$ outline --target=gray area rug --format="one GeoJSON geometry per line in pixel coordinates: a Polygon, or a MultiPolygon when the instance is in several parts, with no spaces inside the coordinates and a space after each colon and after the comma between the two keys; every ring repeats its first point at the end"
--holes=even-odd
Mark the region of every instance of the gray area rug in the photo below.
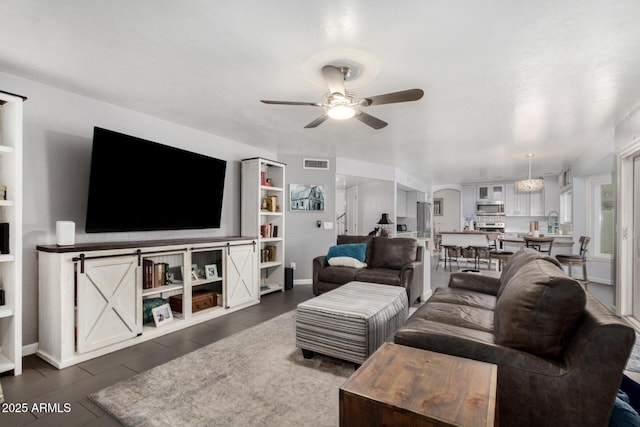
{"type": "Polygon", "coordinates": [[[304,359],[300,350],[295,347],[295,314],[294,310],[193,352],[93,394],[90,398],[126,426],[247,426],[251,425],[270,426],[338,426],[339,388],[354,371],[354,364],[316,355],[313,359],[304,359]]]}

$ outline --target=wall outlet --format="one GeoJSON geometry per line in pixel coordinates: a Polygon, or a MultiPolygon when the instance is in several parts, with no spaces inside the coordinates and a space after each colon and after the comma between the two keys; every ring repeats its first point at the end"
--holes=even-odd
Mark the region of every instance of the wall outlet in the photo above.
{"type": "Polygon", "coordinates": [[[291,262],[290,265],[290,267],[294,270],[296,270],[296,264],[295,262],[291,262]]]}
{"type": "Polygon", "coordinates": [[[324,229],[333,229],[333,222],[324,222],[324,229]]]}

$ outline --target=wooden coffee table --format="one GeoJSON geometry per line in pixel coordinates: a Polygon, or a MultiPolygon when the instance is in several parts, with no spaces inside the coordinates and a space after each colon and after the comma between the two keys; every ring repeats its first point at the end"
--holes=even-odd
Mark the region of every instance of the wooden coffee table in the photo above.
{"type": "Polygon", "coordinates": [[[492,426],[496,425],[496,404],[497,370],[496,365],[390,343],[385,343],[346,381],[339,391],[340,405],[340,426],[492,426]]]}

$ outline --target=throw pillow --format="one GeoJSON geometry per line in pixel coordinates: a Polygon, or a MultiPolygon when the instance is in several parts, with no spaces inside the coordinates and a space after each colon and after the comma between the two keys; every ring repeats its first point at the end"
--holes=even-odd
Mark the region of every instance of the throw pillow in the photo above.
{"type": "Polygon", "coordinates": [[[328,263],[332,266],[340,266],[356,268],[363,268],[367,266],[367,264],[356,259],[351,257],[344,257],[338,256],[340,257],[333,257],[328,260],[328,263]]]}
{"type": "Polygon", "coordinates": [[[353,244],[343,244],[330,247],[327,256],[327,260],[331,260],[331,258],[338,257],[347,257],[354,258],[360,262],[364,262],[366,253],[367,245],[363,243],[355,243],[353,244]]]}
{"type": "Polygon", "coordinates": [[[160,306],[167,303],[167,300],[160,298],[151,298],[143,300],[143,323],[153,323],[154,321],[153,316],[152,309],[160,306]]]}
{"type": "Polygon", "coordinates": [[[525,351],[539,356],[558,360],[562,357],[565,347],[576,328],[586,306],[586,294],[578,282],[568,277],[556,264],[544,259],[537,259],[524,264],[505,286],[501,295],[497,300],[495,312],[495,328],[496,342],[501,345],[525,351]]]}
{"type": "Polygon", "coordinates": [[[373,243],[374,249],[371,264],[372,268],[384,268],[400,270],[410,263],[415,262],[417,254],[417,243],[416,239],[408,238],[398,238],[376,237],[373,243]]]}

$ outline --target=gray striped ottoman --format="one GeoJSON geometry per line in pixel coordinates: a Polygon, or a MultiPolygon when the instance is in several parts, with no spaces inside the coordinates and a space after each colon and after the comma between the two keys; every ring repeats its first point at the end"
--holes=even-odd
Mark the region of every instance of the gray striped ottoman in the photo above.
{"type": "Polygon", "coordinates": [[[314,352],[361,364],[390,336],[405,322],[408,316],[408,297],[403,287],[360,282],[351,282],[298,305],[296,313],[296,346],[302,349],[305,358],[312,357],[314,352]]]}

